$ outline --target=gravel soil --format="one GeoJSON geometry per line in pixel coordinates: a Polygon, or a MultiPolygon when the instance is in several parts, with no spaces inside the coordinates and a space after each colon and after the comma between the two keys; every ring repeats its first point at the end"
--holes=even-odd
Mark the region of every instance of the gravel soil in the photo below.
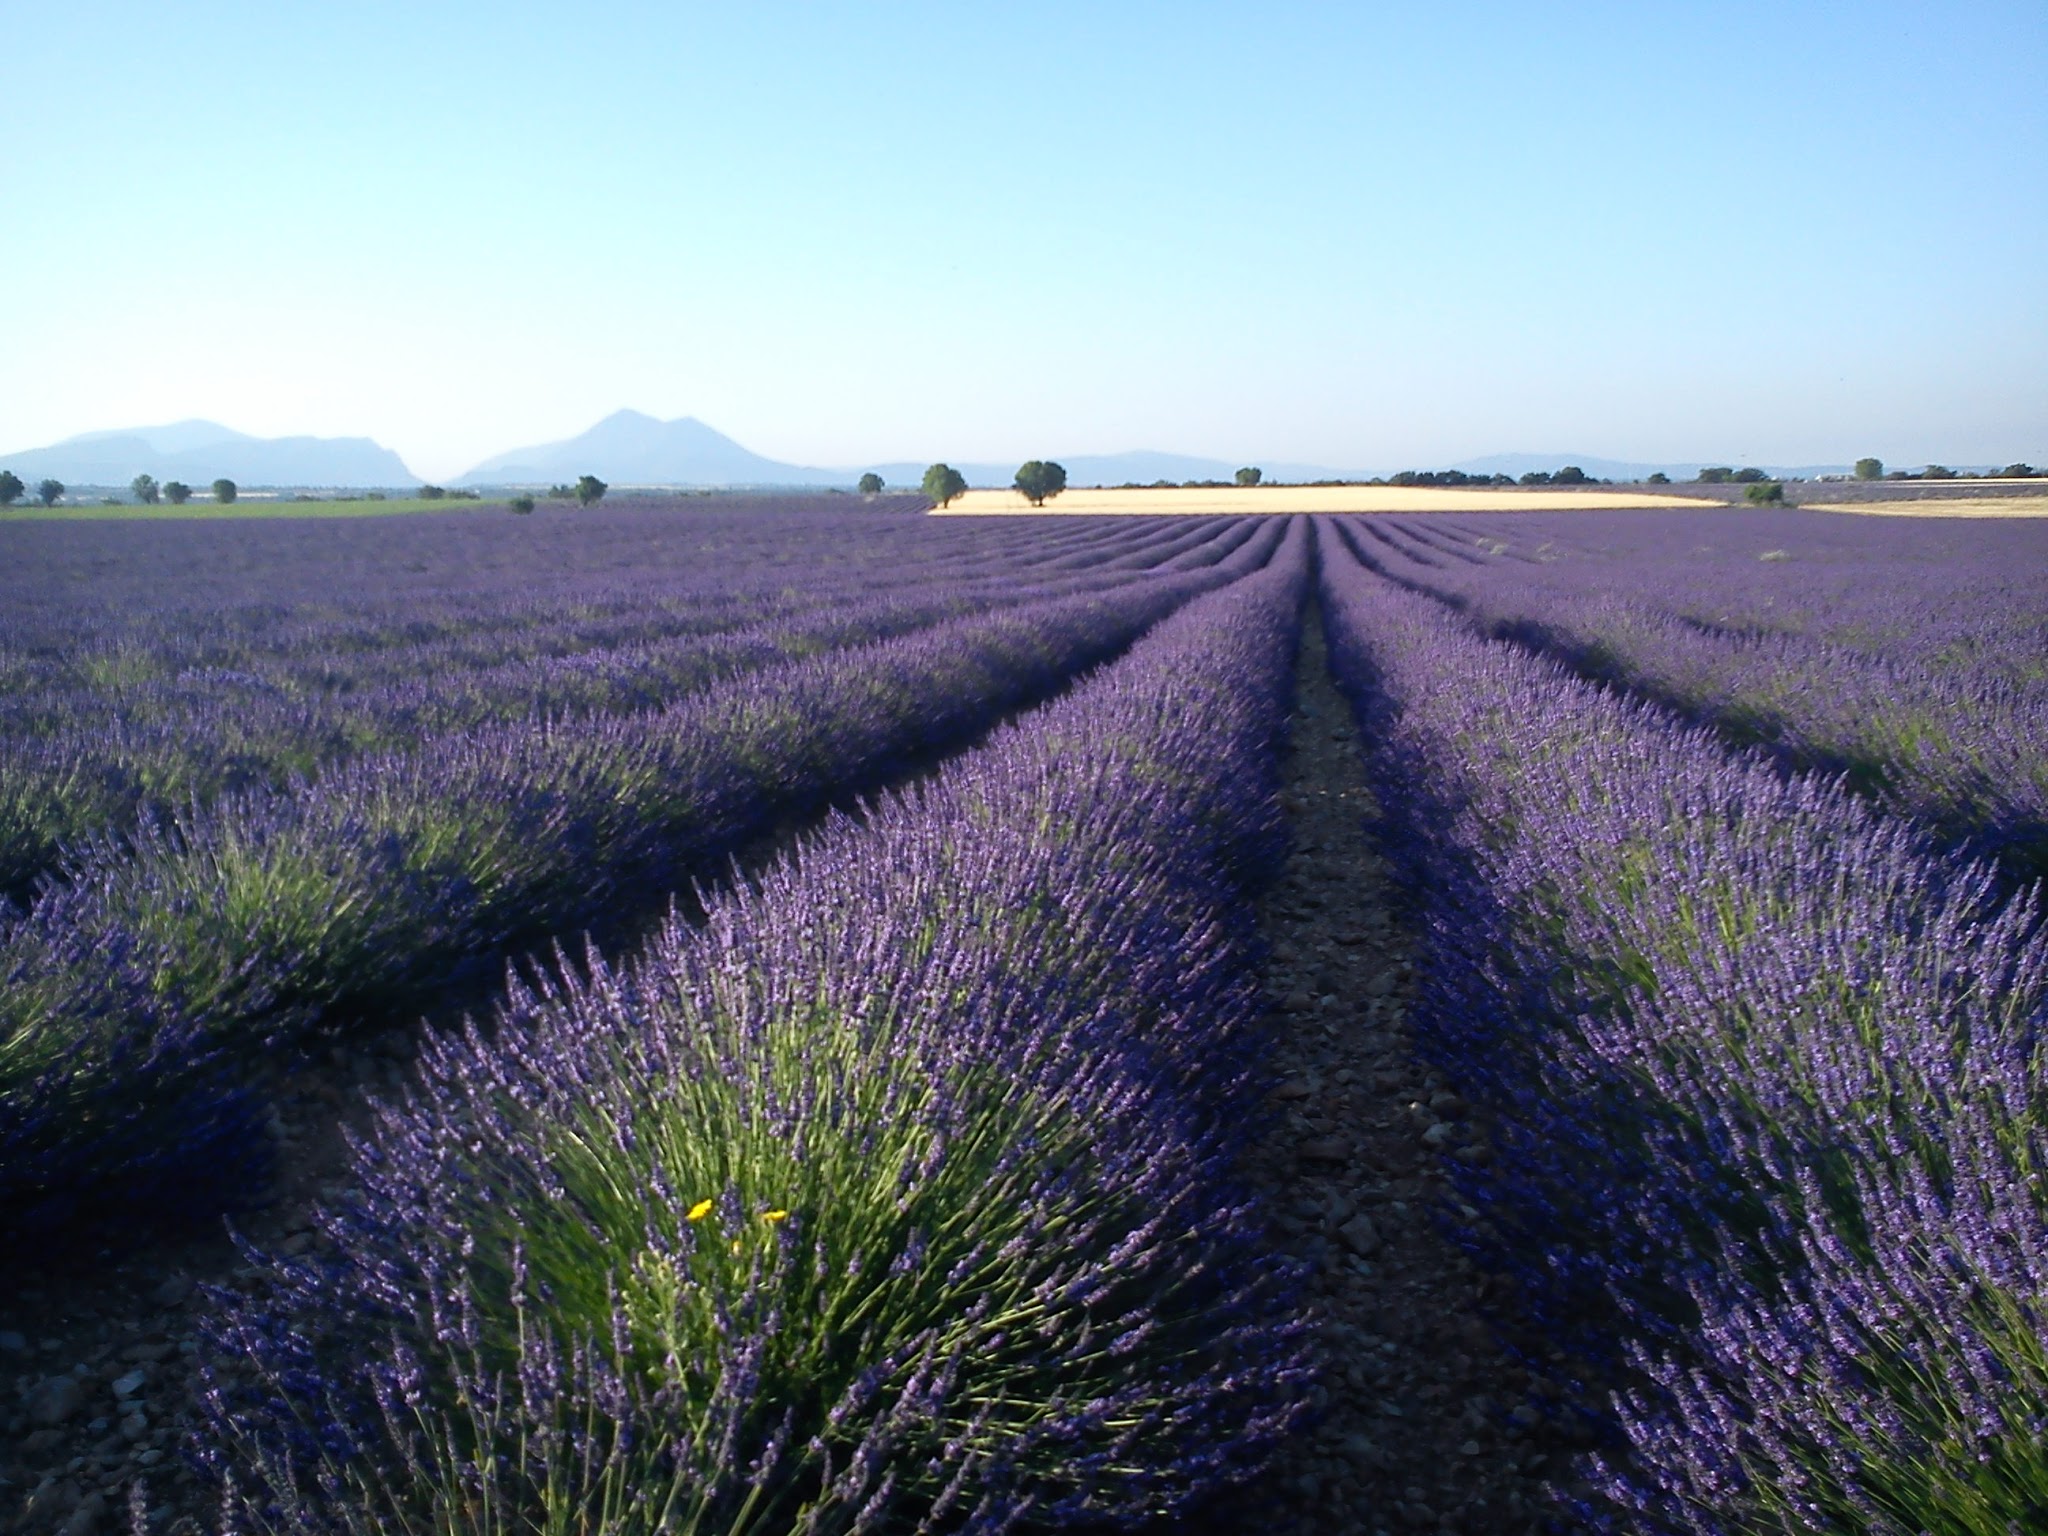
{"type": "MultiPolygon", "coordinates": [[[[16,1288],[0,1298],[0,1380],[12,1379],[0,1452],[0,1530],[84,1536],[128,1530],[130,1493],[140,1483],[146,1492],[150,1531],[192,1536],[211,1529],[204,1492],[181,1451],[194,1421],[199,1285],[236,1286],[254,1276],[223,1228],[127,1255],[74,1259],[37,1274],[19,1258],[0,1284],[16,1288]]],[[[279,1151],[279,1179],[266,1206],[241,1218],[242,1233],[262,1248],[297,1253],[315,1242],[307,1215],[316,1199],[336,1193],[345,1165],[342,1126],[363,1116],[365,1095],[396,1087],[415,1048],[412,1034],[401,1030],[329,1056],[278,1086],[270,1129],[279,1151]]]]}
{"type": "Polygon", "coordinates": [[[1568,1530],[1548,1486],[1568,1473],[1572,1451],[1545,1416],[1542,1342],[1521,1336],[1483,1278],[1439,1229],[1452,1197],[1445,1160],[1488,1156],[1483,1137],[1450,1087],[1416,1061],[1405,1016],[1415,983],[1412,942],[1372,836],[1378,816],[1350,709],[1329,678],[1319,614],[1312,610],[1299,663],[1297,703],[1282,784],[1294,842],[1286,872],[1259,903],[1274,1014],[1276,1087],[1270,1130],[1248,1158],[1243,1173],[1272,1211],[1273,1242],[1313,1265],[1312,1297],[1325,1359],[1318,1415],[1264,1479],[1223,1504],[1197,1529],[1282,1536],[1419,1531],[1510,1533],[1568,1530]]]}

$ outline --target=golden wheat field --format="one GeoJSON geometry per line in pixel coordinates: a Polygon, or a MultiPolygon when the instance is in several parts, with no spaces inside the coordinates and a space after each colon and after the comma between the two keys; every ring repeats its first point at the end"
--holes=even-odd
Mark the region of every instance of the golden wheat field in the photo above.
{"type": "Polygon", "coordinates": [[[1255,513],[1306,513],[1683,508],[1702,504],[1697,498],[1600,489],[1447,489],[1364,485],[1322,486],[1270,485],[1257,487],[1068,489],[1036,509],[1015,490],[970,490],[943,510],[943,515],[1014,515],[1044,513],[1083,515],[1241,515],[1255,513]]]}
{"type": "Polygon", "coordinates": [[[1807,503],[1806,510],[1898,517],[1971,518],[2013,518],[2048,517],[2048,493],[1994,498],[1941,500],[1921,499],[1863,503],[1807,503]]]}

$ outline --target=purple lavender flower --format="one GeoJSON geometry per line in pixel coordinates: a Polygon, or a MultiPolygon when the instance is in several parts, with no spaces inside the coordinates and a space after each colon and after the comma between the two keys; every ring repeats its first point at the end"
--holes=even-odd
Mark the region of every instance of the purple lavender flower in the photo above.
{"type": "Polygon", "coordinates": [[[319,1265],[277,1261],[254,1299],[221,1298],[212,1347],[274,1384],[214,1409],[212,1453],[244,1519],[277,1531],[369,1530],[453,1519],[540,1527],[861,1530],[880,1525],[1126,1522],[1172,1513],[1255,1468],[1302,1414],[1309,1365],[1292,1270],[1261,1252],[1253,1213],[1228,1179],[1255,1079],[1259,1007],[1244,889],[1271,870],[1280,846],[1275,759],[1307,570],[1307,528],[1296,523],[1269,567],[1195,601],[1063,699],[1021,718],[913,792],[833,824],[751,885],[707,897],[700,925],[672,922],[630,966],[587,960],[513,989],[493,1026],[430,1043],[408,1101],[387,1108],[355,1159],[362,1201],[324,1217],[335,1257],[319,1265]]]}

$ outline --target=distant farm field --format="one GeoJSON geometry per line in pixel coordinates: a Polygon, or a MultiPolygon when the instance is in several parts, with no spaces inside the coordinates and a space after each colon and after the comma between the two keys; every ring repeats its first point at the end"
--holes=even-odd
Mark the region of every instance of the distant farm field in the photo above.
{"type": "Polygon", "coordinates": [[[1182,488],[1071,488],[1035,508],[1019,491],[991,489],[970,490],[943,510],[946,515],[1009,514],[1202,516],[1289,513],[1362,513],[1436,510],[1470,512],[1573,508],[1610,510],[1700,506],[1681,492],[1657,494],[1601,489],[1449,489],[1359,485],[1321,486],[1182,488]]]}
{"type": "Polygon", "coordinates": [[[120,1504],[144,1531],[713,1533],[1459,1531],[1773,1532],[2036,1532],[2048,1479],[2048,927],[2048,521],[1981,513],[1869,519],[1643,495],[1280,489],[1068,494],[1060,515],[928,516],[917,497],[619,498],[529,517],[276,515],[16,518],[0,526],[0,1346],[13,1392],[0,1484],[38,1530],[100,1531],[120,1504]]]}
{"type": "Polygon", "coordinates": [[[1930,518],[2029,518],[2048,517],[2048,491],[2032,495],[1992,496],[1964,499],[1907,498],[1853,502],[1802,502],[1808,510],[1880,516],[1930,518]]]}

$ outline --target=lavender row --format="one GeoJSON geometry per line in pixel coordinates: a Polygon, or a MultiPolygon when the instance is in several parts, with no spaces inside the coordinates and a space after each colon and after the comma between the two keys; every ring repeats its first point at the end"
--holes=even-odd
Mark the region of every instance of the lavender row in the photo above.
{"type": "Polygon", "coordinates": [[[1151,579],[1108,594],[1051,601],[765,670],[648,714],[465,732],[414,754],[357,758],[297,795],[235,795],[178,823],[146,823],[128,848],[107,847],[0,932],[0,1209],[15,1229],[64,1226],[82,1202],[117,1210],[204,1209],[252,1181],[247,1059],[317,1024],[398,1007],[452,973],[486,967],[510,948],[596,919],[625,892],[675,889],[774,821],[898,772],[1112,655],[1190,596],[1256,568],[1271,552],[1277,529],[1212,571],[1151,579]]]}
{"type": "MultiPolygon", "coordinates": [[[[675,550],[651,547],[629,573],[601,565],[572,589],[547,591],[525,571],[526,586],[483,585],[399,603],[332,574],[322,600],[282,606],[266,592],[232,604],[187,608],[158,601],[115,613],[85,601],[47,622],[10,607],[0,641],[0,713],[11,736],[76,722],[147,721],[190,705],[184,689],[238,683],[300,698],[377,689],[638,644],[652,644],[786,618],[852,597],[987,580],[1011,580],[1051,562],[1077,541],[1036,530],[1037,544],[1016,537],[979,547],[957,540],[881,541],[840,521],[811,519],[776,526],[777,541],[710,545],[720,559],[706,568],[667,569],[675,550]]],[[[450,555],[443,547],[414,545],[422,565],[450,555]]]]}
{"type": "MultiPolygon", "coordinates": [[[[720,570],[624,584],[612,572],[599,584],[566,597],[491,589],[403,605],[348,603],[343,621],[264,603],[114,616],[83,610],[47,634],[0,636],[0,720],[10,738],[58,729],[155,722],[182,714],[214,690],[256,689],[301,702],[418,684],[427,679],[486,679],[535,664],[719,633],[806,615],[847,601],[947,588],[1084,583],[1090,577],[1065,566],[1096,566],[1095,581],[1114,579],[1100,568],[1129,547],[1129,540],[1072,561],[1058,558],[1075,541],[1041,536],[1045,545],[938,551],[905,549],[885,567],[849,558],[836,546],[841,531],[828,524],[784,531],[812,556],[802,571],[767,565],[720,570]]],[[[1165,551],[1170,541],[1154,536],[1150,546],[1165,551]]]]}
{"type": "Polygon", "coordinates": [[[1656,611],[1714,639],[1794,642],[1820,652],[1918,671],[1978,689],[2040,690],[2048,681],[2048,606],[2033,575],[2048,556],[2048,530],[2031,520],[1969,522],[1852,518],[1802,511],[1729,511],[1375,520],[1416,558],[1435,562],[1452,579],[1511,588],[1535,607],[1599,596],[1656,611]]]}
{"type": "MultiPolygon", "coordinates": [[[[283,606],[265,597],[198,609],[147,605],[115,614],[83,602],[56,623],[35,623],[11,609],[0,642],[0,713],[11,736],[78,722],[147,721],[190,706],[183,689],[237,683],[302,698],[365,691],[639,644],[652,644],[785,618],[856,596],[1019,577],[1057,564],[1079,542],[1071,530],[966,546],[958,540],[884,541],[878,564],[872,533],[831,519],[779,525],[774,546],[712,546],[723,559],[707,569],[665,569],[661,547],[647,549],[631,573],[603,567],[568,592],[485,585],[398,604],[351,589],[347,576],[333,577],[323,602],[283,606]]],[[[416,545],[421,565],[449,555],[446,549],[416,545]]],[[[1127,536],[1092,558],[1099,561],[1132,546],[1127,536]]]]}
{"type": "MultiPolygon", "coordinates": [[[[514,601],[489,614],[491,636],[507,617],[523,621],[520,657],[488,667],[463,667],[450,651],[468,632],[456,626],[456,641],[412,647],[383,646],[328,657],[317,681],[240,647],[208,653],[209,665],[169,681],[137,681],[117,666],[99,687],[29,690],[0,700],[0,894],[24,895],[66,844],[92,833],[125,832],[145,805],[180,807],[244,787],[282,789],[358,753],[403,749],[454,731],[496,721],[654,708],[698,687],[782,659],[911,630],[953,614],[1113,584],[1122,575],[1097,568],[1032,579],[1021,551],[982,553],[956,563],[910,562],[873,591],[853,588],[829,564],[825,571],[767,601],[716,601],[718,594],[687,588],[593,622],[574,609],[549,616],[514,601]],[[741,622],[764,608],[777,615],[765,624],[741,622]]],[[[1152,537],[1150,558],[1164,564],[1182,556],[1187,541],[1152,537]]],[[[93,659],[66,652],[52,666],[92,671],[93,659]]],[[[399,627],[442,631],[439,615],[399,627]]]]}
{"type": "Polygon", "coordinates": [[[41,524],[0,527],[0,656],[46,661],[80,646],[169,675],[188,667],[234,664],[247,652],[317,667],[330,654],[422,645],[472,645],[478,666],[528,653],[524,611],[570,618],[579,608],[598,624],[668,608],[685,616],[722,597],[753,604],[814,583],[822,572],[856,586],[908,568],[976,561],[1037,564],[1080,546],[1101,524],[1020,518],[1001,531],[914,516],[826,509],[832,498],[811,498],[809,508],[773,511],[748,498],[725,498],[684,509],[628,501],[562,520],[429,515],[368,523],[337,519],[269,523],[41,524]]]}
{"type": "Polygon", "coordinates": [[[1418,1035],[1475,1108],[1471,1140],[1453,1159],[1466,1241],[1482,1261],[1513,1278],[1532,1324],[1574,1351],[1578,1375],[1563,1400],[1616,1448],[1589,1464],[1614,1529],[1693,1532],[2007,1532],[2036,1524],[2048,1475],[2040,1432],[2048,1401],[2048,1105],[2048,941],[2034,897],[2002,898],[1987,867],[1948,860],[1832,781],[1797,776],[1513,645],[1476,637],[1437,603],[1373,575],[1325,528],[1323,588],[1335,669],[1357,704],[1430,939],[1418,1035]]]}
{"type": "MultiPolygon", "coordinates": [[[[1456,601],[1486,631],[1531,643],[1594,677],[1621,683],[1712,725],[1739,744],[1765,746],[1796,768],[1842,772],[1881,803],[2028,869],[2048,862],[2048,676],[2040,662],[2048,610],[2036,591],[1993,590],[1966,562],[1955,567],[1930,556],[1857,567],[1868,583],[1852,606],[1826,590],[1801,587],[1811,579],[1797,560],[1748,560],[1748,570],[1710,567],[1727,585],[1720,603],[1710,603],[1682,549],[1632,545],[1623,558],[1528,564],[1499,557],[1470,561],[1396,523],[1372,550],[1390,572],[1456,601]],[[1870,609],[1883,605],[1890,620],[1929,637],[1921,645],[1897,646],[1894,629],[1877,630],[1870,609]],[[1767,585],[1784,600],[1786,629],[1770,628],[1757,614],[1777,611],[1748,588],[1767,585]]],[[[1804,529],[1825,514],[1790,514],[1751,534],[1798,546],[1804,529]]],[[[1664,530],[1675,546],[1698,536],[1729,538],[1703,517],[1664,530]]],[[[1882,547],[1889,530],[1875,529],[1866,538],[1882,547]]]]}
{"type": "Polygon", "coordinates": [[[341,688],[311,697],[282,692],[247,674],[216,671],[150,691],[140,707],[132,694],[94,708],[73,706],[60,726],[33,733],[11,731],[0,757],[0,893],[26,894],[32,881],[56,865],[61,848],[91,834],[124,834],[147,806],[187,808],[248,787],[284,791],[358,754],[404,750],[462,730],[508,721],[575,718],[658,708],[712,683],[797,657],[913,631],[946,618],[1055,595],[1059,587],[928,581],[918,593],[865,598],[820,587],[802,609],[769,623],[567,655],[550,655],[442,677],[418,667],[403,682],[341,688]]]}
{"type": "Polygon", "coordinates": [[[2048,555],[2048,530],[2037,520],[1873,518],[1790,510],[1717,509],[1675,514],[1606,513],[1401,520],[1408,529],[1434,528],[1443,542],[1529,566],[1519,577],[1528,584],[1559,590],[1596,588],[1655,601],[1668,611],[1719,634],[1794,637],[1947,673],[1987,675],[2010,683],[2042,683],[2048,644],[2048,606],[2037,576],[2048,555]]]}
{"type": "Polygon", "coordinates": [[[737,1533],[1105,1527],[1182,1514],[1206,1491],[1249,1474],[1301,1415],[1308,1365],[1291,1270],[1261,1255],[1254,1221],[1227,1173],[1256,1083],[1257,992],[1245,890],[1283,851],[1274,763],[1308,566],[1299,520],[1271,568],[1196,601],[1075,693],[1007,728],[917,791],[811,840],[754,886],[712,898],[699,929],[671,925],[631,966],[588,965],[512,995],[491,1030],[431,1042],[412,1088],[356,1150],[357,1202],[319,1215],[323,1252],[267,1262],[252,1296],[216,1296],[212,1463],[226,1480],[229,1529],[302,1535],[437,1529],[737,1533]]]}
{"type": "MultiPolygon", "coordinates": [[[[40,524],[12,568],[0,566],[0,696],[47,685],[112,686],[209,668],[258,669],[278,684],[319,687],[334,657],[375,680],[404,676],[403,655],[417,653],[441,671],[542,655],[555,643],[577,648],[660,638],[714,615],[726,624],[776,617],[818,585],[878,590],[926,576],[1047,571],[1096,544],[1105,555],[1163,541],[1188,526],[1102,529],[1101,520],[1020,519],[1001,531],[913,517],[731,513],[654,514],[622,506],[577,529],[575,541],[540,544],[493,534],[488,551],[476,547],[473,521],[425,517],[388,524],[372,558],[350,563],[333,545],[338,524],[301,522],[223,542],[213,526],[132,526],[111,542],[99,525],[40,524]],[[123,585],[144,569],[153,577],[141,591],[123,585]]],[[[30,530],[0,530],[6,544],[30,530]]]]}

